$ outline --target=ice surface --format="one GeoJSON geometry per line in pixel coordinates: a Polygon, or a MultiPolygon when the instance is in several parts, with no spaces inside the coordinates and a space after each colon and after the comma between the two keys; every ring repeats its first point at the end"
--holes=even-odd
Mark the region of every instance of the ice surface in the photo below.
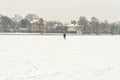
{"type": "Polygon", "coordinates": [[[120,36],[67,36],[67,40],[64,40],[62,36],[42,36],[36,35],[38,36],[32,35],[27,36],[17,35],[0,35],[0,80],[120,80],[120,52],[120,36]]]}

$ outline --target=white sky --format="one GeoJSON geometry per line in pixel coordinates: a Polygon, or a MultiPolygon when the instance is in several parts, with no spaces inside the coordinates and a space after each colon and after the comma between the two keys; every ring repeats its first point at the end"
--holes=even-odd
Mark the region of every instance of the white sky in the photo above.
{"type": "Polygon", "coordinates": [[[46,20],[59,20],[63,22],[69,22],[71,20],[79,20],[77,19],[81,16],[85,16],[89,19],[94,16],[101,20],[102,21],[107,19],[107,20],[111,22],[116,21],[120,21],[120,8],[119,10],[120,5],[120,1],[118,0],[0,0],[0,11],[2,15],[6,15],[10,17],[14,16],[16,14],[23,16],[24,16],[29,13],[34,13],[38,15],[46,20]]]}

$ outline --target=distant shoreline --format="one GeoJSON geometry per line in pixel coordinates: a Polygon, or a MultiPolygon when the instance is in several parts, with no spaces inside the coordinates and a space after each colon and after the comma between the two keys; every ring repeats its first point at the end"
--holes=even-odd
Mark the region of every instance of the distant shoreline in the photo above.
{"type": "MultiPolygon", "coordinates": [[[[0,33],[0,35],[40,35],[40,36],[44,35],[42,36],[47,35],[53,35],[54,37],[54,35],[58,36],[59,35],[63,35],[63,33],[41,33],[43,34],[39,33],[0,33]]],[[[73,34],[67,33],[67,35],[79,35],[77,34],[71,33],[73,34]]]]}
{"type": "MultiPolygon", "coordinates": [[[[23,36],[21,35],[26,36],[33,36],[31,35],[36,36],[63,36],[63,33],[41,33],[43,34],[39,33],[0,33],[0,35],[19,35],[23,36]]],[[[84,35],[80,34],[70,33],[66,33],[68,37],[69,36],[120,36],[120,35],[116,35],[106,34],[108,35],[104,34],[99,35],[91,34],[82,34],[84,35]]]]}

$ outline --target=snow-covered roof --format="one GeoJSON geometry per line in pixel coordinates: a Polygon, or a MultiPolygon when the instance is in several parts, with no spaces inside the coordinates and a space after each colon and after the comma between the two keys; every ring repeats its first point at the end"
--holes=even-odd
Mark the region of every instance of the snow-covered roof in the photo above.
{"type": "Polygon", "coordinates": [[[55,27],[59,25],[57,24],[54,25],[55,27]]]}
{"type": "Polygon", "coordinates": [[[54,27],[61,26],[63,25],[60,24],[55,24],[54,27]]]}
{"type": "Polygon", "coordinates": [[[35,19],[30,22],[31,23],[38,23],[40,21],[37,19],[35,19]]]}
{"type": "Polygon", "coordinates": [[[80,25],[75,24],[70,24],[66,26],[69,27],[73,27],[71,26],[76,27],[80,25]]]}

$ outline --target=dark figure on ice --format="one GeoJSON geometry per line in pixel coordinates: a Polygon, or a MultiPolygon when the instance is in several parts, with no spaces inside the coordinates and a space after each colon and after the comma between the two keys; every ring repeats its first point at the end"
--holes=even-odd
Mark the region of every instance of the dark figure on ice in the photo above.
{"type": "Polygon", "coordinates": [[[66,33],[63,34],[64,39],[66,39],[66,33]]]}

